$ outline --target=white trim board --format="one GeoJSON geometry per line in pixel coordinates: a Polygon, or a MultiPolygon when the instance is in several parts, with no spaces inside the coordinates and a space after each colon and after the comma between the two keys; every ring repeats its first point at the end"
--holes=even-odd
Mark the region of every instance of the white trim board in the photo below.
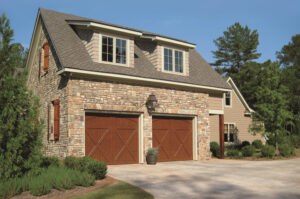
{"type": "Polygon", "coordinates": [[[201,89],[209,90],[213,90],[217,91],[224,92],[230,91],[230,89],[220,88],[206,86],[202,86],[188,83],[184,83],[176,82],[165,80],[161,80],[149,78],[137,77],[127,75],[115,74],[110,73],[98,72],[83,70],[67,68],[64,68],[57,72],[57,76],[66,72],[73,73],[89,75],[93,75],[101,77],[117,78],[122,79],[140,81],[144,82],[157,83],[171,85],[178,86],[194,88],[201,89]]]}

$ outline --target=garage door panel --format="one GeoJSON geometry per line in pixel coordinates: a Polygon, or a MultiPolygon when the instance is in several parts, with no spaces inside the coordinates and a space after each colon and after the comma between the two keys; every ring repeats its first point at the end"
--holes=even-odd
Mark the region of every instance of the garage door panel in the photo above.
{"type": "Polygon", "coordinates": [[[192,133],[192,119],[182,118],[177,118],[157,117],[153,117],[153,146],[158,148],[159,152],[159,156],[158,161],[169,161],[188,160],[192,160],[193,156],[192,149],[192,138],[193,140],[192,133]]]}
{"type": "Polygon", "coordinates": [[[109,164],[121,164],[138,163],[138,116],[111,115],[91,114],[86,114],[86,155],[90,156],[101,161],[105,161],[109,164]]]}

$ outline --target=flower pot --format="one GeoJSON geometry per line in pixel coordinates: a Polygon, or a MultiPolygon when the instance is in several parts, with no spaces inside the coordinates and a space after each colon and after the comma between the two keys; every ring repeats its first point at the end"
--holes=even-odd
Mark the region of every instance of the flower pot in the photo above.
{"type": "Polygon", "coordinates": [[[157,156],[155,155],[148,155],[147,157],[146,155],[146,160],[147,164],[154,165],[157,163],[157,156]]]}

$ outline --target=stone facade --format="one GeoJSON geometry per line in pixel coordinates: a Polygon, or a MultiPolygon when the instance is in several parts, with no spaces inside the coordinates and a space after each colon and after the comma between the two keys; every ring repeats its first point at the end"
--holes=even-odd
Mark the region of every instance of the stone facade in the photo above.
{"type": "Polygon", "coordinates": [[[197,126],[198,136],[197,134],[198,158],[201,160],[209,158],[209,134],[208,130],[209,122],[209,117],[207,103],[208,95],[194,91],[178,90],[167,88],[144,86],[113,81],[103,81],[95,79],[85,78],[72,78],[69,80],[68,87],[68,121],[70,121],[68,132],[69,138],[71,141],[68,148],[68,155],[85,156],[85,143],[84,139],[85,133],[85,122],[84,120],[86,111],[92,110],[95,111],[107,111],[142,112],[144,116],[143,124],[144,150],[145,151],[152,146],[152,115],[149,115],[145,105],[148,96],[153,93],[157,98],[160,106],[156,109],[156,113],[176,114],[185,115],[193,115],[197,116],[197,126]]]}
{"type": "MultiPolygon", "coordinates": [[[[210,136],[209,127],[208,94],[199,91],[180,88],[174,88],[158,85],[144,85],[140,83],[131,83],[112,79],[102,80],[89,77],[84,77],[63,75],[61,76],[56,74],[59,66],[50,41],[50,46],[49,71],[44,73],[40,54],[44,43],[48,37],[42,31],[37,50],[32,56],[34,56],[34,62],[29,69],[29,74],[28,87],[34,94],[40,98],[41,108],[40,117],[45,121],[45,125],[43,137],[44,149],[45,155],[54,155],[62,158],[69,155],[80,156],[85,156],[85,113],[89,111],[105,111],[109,112],[113,111],[132,112],[143,113],[143,144],[144,153],[152,144],[152,115],[148,113],[145,104],[148,96],[153,93],[157,96],[159,106],[154,113],[192,116],[197,118],[197,160],[205,160],[210,158],[209,146],[210,136]],[[49,122],[49,107],[55,99],[60,99],[60,138],[56,141],[52,139],[51,122],[49,122]]],[[[87,41],[83,41],[90,48],[94,48],[87,41]]],[[[89,52],[93,58],[92,49],[89,52]]],[[[84,34],[91,34],[87,30],[84,34]]]]}
{"type": "Polygon", "coordinates": [[[54,58],[53,49],[50,43],[49,60],[49,69],[46,74],[43,70],[43,58],[42,53],[43,49],[43,45],[47,40],[47,39],[43,29],[38,44],[37,50],[34,54],[34,59],[32,67],[29,70],[29,75],[27,84],[28,88],[32,91],[35,96],[39,97],[41,106],[40,111],[40,117],[44,122],[44,132],[43,134],[44,152],[47,155],[55,155],[59,157],[64,157],[67,155],[68,139],[67,133],[68,125],[68,119],[67,115],[68,111],[67,100],[67,89],[68,79],[63,76],[56,75],[58,68],[56,62],[54,58]],[[48,123],[48,110],[52,103],[55,99],[60,99],[60,137],[59,141],[54,141],[52,134],[50,127],[48,123]]]}

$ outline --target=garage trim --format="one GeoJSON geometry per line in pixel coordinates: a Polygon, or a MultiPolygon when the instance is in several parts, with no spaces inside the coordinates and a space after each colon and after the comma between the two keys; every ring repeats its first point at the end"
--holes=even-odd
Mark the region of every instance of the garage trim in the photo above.
{"type": "MultiPolygon", "coordinates": [[[[87,112],[88,113],[95,113],[104,114],[121,115],[134,115],[138,116],[138,126],[139,124],[138,131],[138,141],[139,147],[138,145],[139,151],[139,163],[144,163],[144,152],[143,141],[144,135],[143,131],[144,127],[143,126],[143,122],[144,114],[141,112],[133,112],[121,111],[105,110],[101,110],[85,109],[85,116],[87,112]]],[[[84,120],[84,130],[85,128],[86,123],[84,120]]],[[[84,141],[84,150],[86,146],[84,141]]],[[[85,132],[84,134],[84,140],[85,138],[85,132]]],[[[85,153],[85,149],[84,152],[85,153]]],[[[83,154],[85,155],[87,154],[83,154]]]]}
{"type": "MultiPolygon", "coordinates": [[[[181,118],[179,117],[186,118],[192,118],[192,130],[193,148],[193,160],[198,160],[198,156],[197,153],[198,149],[197,142],[198,144],[197,136],[198,138],[197,134],[198,130],[197,125],[197,115],[183,114],[178,114],[160,113],[152,113],[152,116],[172,117],[176,117],[181,118]]],[[[152,118],[153,120],[153,117],[152,118]]],[[[152,132],[153,134],[153,131],[152,132]]]]}

